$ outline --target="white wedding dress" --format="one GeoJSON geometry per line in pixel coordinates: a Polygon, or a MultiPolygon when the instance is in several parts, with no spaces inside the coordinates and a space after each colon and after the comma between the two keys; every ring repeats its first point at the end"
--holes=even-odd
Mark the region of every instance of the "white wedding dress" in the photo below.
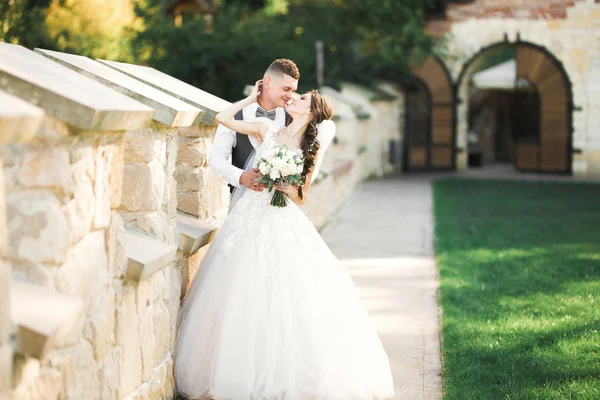
{"type": "MultiPolygon", "coordinates": [[[[394,396],[392,377],[388,358],[361,302],[348,272],[332,253],[310,221],[291,200],[287,207],[279,208],[268,205],[273,193],[246,191],[234,207],[215,237],[183,304],[175,354],[175,377],[178,392],[189,399],[210,398],[238,400],[351,400],[386,399],[394,396]]],[[[270,129],[257,152],[257,161],[262,151],[275,147],[274,133],[270,129]]]]}

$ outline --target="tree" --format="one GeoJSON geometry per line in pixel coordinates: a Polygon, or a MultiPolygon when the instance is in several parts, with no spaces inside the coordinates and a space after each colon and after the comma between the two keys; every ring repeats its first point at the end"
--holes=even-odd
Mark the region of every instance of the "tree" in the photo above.
{"type": "Polygon", "coordinates": [[[428,54],[434,45],[434,40],[425,34],[421,1],[414,0],[395,1],[389,0],[291,0],[284,4],[279,0],[269,1],[264,9],[254,10],[246,4],[228,2],[221,5],[214,17],[212,31],[206,32],[204,19],[200,17],[187,21],[180,27],[175,27],[156,11],[156,0],[146,0],[137,7],[141,17],[146,21],[145,29],[138,32],[134,44],[138,59],[203,89],[230,100],[239,99],[245,84],[256,81],[273,59],[283,57],[293,59],[301,70],[300,90],[316,87],[315,66],[315,40],[322,40],[325,44],[325,83],[334,86],[345,80],[360,81],[369,84],[378,79],[399,80],[408,74],[408,60],[419,53],[428,54]]]}

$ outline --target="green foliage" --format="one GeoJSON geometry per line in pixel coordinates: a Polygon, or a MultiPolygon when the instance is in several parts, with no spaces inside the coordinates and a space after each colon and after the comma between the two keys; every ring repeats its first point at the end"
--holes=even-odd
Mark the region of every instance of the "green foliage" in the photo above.
{"type": "Polygon", "coordinates": [[[261,77],[268,65],[276,58],[290,58],[296,62],[301,71],[300,92],[317,87],[315,42],[320,39],[324,44],[324,84],[336,87],[343,81],[354,81],[370,84],[379,79],[399,81],[408,74],[408,60],[418,55],[429,54],[434,44],[433,39],[425,35],[421,0],[234,0],[222,1],[215,14],[210,16],[187,16],[180,27],[175,26],[172,18],[165,15],[164,0],[106,0],[102,2],[87,0],[0,0],[0,40],[24,45],[29,48],[40,47],[92,57],[147,64],[228,100],[239,99],[245,85],[261,77]]]}
{"type": "Polygon", "coordinates": [[[236,1],[220,8],[209,26],[204,18],[199,16],[177,27],[160,12],[160,4],[153,0],[138,4],[138,13],[146,22],[146,29],[138,33],[133,45],[138,60],[229,100],[239,99],[245,85],[261,77],[268,65],[276,58],[290,58],[296,62],[301,72],[300,91],[316,87],[316,65],[315,40],[322,40],[325,45],[325,85],[336,86],[345,79],[372,84],[374,79],[400,80],[408,72],[407,61],[418,52],[428,53],[434,44],[433,39],[424,34],[420,1],[344,0],[290,0],[286,5],[272,0],[266,8],[256,11],[236,1]]]}
{"type": "Polygon", "coordinates": [[[440,288],[443,311],[443,370],[445,385],[445,399],[600,399],[600,308],[597,303],[600,292],[600,244],[598,233],[600,221],[599,184],[492,181],[449,179],[434,182],[436,253],[440,276],[440,288]]]}
{"type": "Polygon", "coordinates": [[[52,0],[5,0],[0,2],[0,41],[22,45],[29,48],[38,47],[54,48],[53,41],[48,33],[45,21],[45,16],[48,8],[52,0]]]}

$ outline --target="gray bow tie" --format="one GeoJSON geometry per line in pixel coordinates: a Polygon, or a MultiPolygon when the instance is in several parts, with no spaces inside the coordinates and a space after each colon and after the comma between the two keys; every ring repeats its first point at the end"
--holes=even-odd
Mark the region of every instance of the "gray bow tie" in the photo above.
{"type": "Polygon", "coordinates": [[[257,117],[264,117],[268,118],[272,120],[275,120],[276,116],[276,110],[266,111],[260,107],[258,107],[255,115],[257,117]]]}

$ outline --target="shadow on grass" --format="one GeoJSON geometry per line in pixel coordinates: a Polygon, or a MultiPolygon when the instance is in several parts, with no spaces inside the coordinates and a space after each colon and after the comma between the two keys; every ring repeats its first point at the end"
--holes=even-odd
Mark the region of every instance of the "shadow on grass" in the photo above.
{"type": "Polygon", "coordinates": [[[443,330],[444,374],[446,381],[446,399],[525,399],[600,398],[600,308],[597,303],[600,290],[600,184],[507,182],[449,179],[434,183],[434,193],[436,224],[436,251],[441,280],[441,295],[444,312],[443,330]]]}

